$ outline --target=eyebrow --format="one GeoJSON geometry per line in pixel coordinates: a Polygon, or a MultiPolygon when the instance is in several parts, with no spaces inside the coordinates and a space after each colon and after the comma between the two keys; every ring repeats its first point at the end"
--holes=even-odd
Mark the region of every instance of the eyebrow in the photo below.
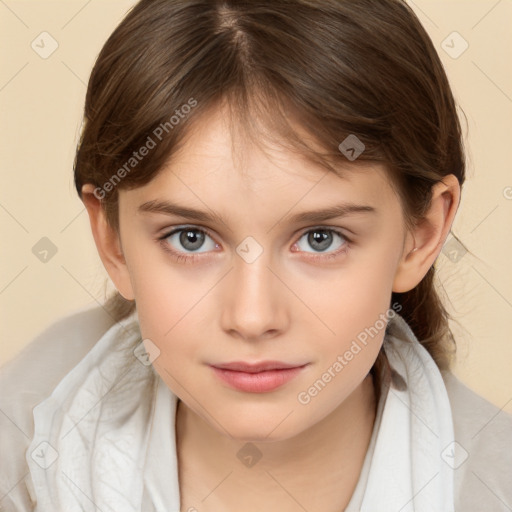
{"type": "MultiPolygon", "coordinates": [[[[194,209],[181,205],[167,201],[159,200],[152,200],[141,204],[138,208],[138,212],[143,213],[157,213],[181,217],[202,222],[225,223],[221,216],[211,211],[210,212],[194,209]]],[[[320,222],[353,214],[366,213],[377,213],[377,209],[369,205],[363,205],[351,203],[344,203],[313,211],[300,212],[288,218],[288,222],[292,223],[309,222],[320,222]]]]}

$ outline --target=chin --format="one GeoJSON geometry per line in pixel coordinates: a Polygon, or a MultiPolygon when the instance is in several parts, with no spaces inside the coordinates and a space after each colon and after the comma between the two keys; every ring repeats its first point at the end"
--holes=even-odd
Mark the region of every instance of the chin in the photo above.
{"type": "MultiPolygon", "coordinates": [[[[269,443],[283,441],[290,439],[301,432],[298,431],[294,432],[294,431],[279,429],[279,432],[272,432],[272,427],[267,428],[263,428],[260,426],[251,425],[253,426],[240,426],[234,427],[229,431],[233,439],[242,443],[269,443]]],[[[273,428],[275,428],[280,422],[276,422],[273,428]]]]}
{"type": "Polygon", "coordinates": [[[297,435],[303,431],[305,426],[304,422],[297,424],[297,411],[280,406],[277,411],[265,411],[260,407],[256,412],[254,409],[250,412],[241,410],[233,411],[226,417],[217,416],[216,419],[220,424],[210,424],[223,435],[230,435],[232,439],[242,442],[250,442],[259,443],[283,441],[291,438],[297,435]]]}

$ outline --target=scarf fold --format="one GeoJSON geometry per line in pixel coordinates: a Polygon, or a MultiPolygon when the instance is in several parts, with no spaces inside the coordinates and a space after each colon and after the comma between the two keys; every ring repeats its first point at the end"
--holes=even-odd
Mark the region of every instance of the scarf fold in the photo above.
{"type": "MultiPolygon", "coordinates": [[[[97,512],[180,512],[180,501],[175,436],[175,420],[177,399],[147,361],[140,357],[142,344],[137,315],[135,311],[127,318],[111,327],[72,371],[66,375],[49,396],[34,408],[34,435],[25,455],[33,483],[32,490],[37,512],[97,512]]],[[[453,468],[446,462],[454,437],[451,408],[442,376],[431,356],[418,341],[403,318],[397,314],[389,322],[383,346],[393,373],[392,381],[387,389],[360,512],[454,512],[453,468]]]]}
{"type": "Polygon", "coordinates": [[[428,352],[418,341],[406,321],[397,314],[389,323],[383,347],[391,369],[390,380],[378,432],[362,504],[361,512],[434,512],[454,512],[454,471],[449,456],[453,454],[454,428],[450,402],[443,378],[436,364],[428,352]]]}

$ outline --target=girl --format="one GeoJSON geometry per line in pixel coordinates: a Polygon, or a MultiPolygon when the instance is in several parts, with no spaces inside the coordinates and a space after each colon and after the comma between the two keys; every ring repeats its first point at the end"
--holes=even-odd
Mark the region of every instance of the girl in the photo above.
{"type": "Polygon", "coordinates": [[[35,406],[26,443],[4,443],[2,450],[20,480],[5,476],[3,510],[72,511],[324,511],[502,511],[512,509],[512,419],[465,387],[449,372],[455,344],[434,285],[435,261],[452,226],[465,176],[460,126],[447,78],[433,45],[411,9],[401,0],[254,0],[141,0],[106,41],[93,69],[87,92],[83,130],[74,166],[76,190],[87,208],[99,255],[118,292],[104,307],[112,319],[103,330],[98,311],[84,313],[65,326],[76,335],[85,321],[103,332],[71,341],[60,334],[59,348],[70,363],[35,406]]]}

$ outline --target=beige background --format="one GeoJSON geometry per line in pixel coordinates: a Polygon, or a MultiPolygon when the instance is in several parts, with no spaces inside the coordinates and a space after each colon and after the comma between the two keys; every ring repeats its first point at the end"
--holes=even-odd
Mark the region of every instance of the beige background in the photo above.
{"type": "MultiPolygon", "coordinates": [[[[2,233],[0,279],[1,362],[11,358],[45,327],[60,317],[103,301],[106,274],[96,252],[86,213],[73,188],[72,165],[80,125],[87,80],[95,58],[108,36],[134,1],[130,0],[30,1],[0,0],[0,28],[2,63],[0,71],[1,154],[0,224],[2,233]],[[33,247],[46,236],[58,251],[42,263],[33,252],[33,247]],[[39,36],[46,30],[58,44],[56,51],[45,60],[30,47],[33,41],[48,50],[52,43],[50,36],[39,36]]],[[[454,371],[463,381],[498,406],[512,413],[512,338],[510,334],[512,311],[512,172],[512,69],[510,65],[512,44],[512,2],[508,0],[416,0],[409,2],[430,34],[445,65],[457,99],[467,117],[468,179],[463,191],[463,198],[453,229],[471,252],[466,254],[449,238],[438,261],[440,283],[449,298],[449,308],[458,323],[452,324],[458,343],[458,359],[454,371]]]]}

